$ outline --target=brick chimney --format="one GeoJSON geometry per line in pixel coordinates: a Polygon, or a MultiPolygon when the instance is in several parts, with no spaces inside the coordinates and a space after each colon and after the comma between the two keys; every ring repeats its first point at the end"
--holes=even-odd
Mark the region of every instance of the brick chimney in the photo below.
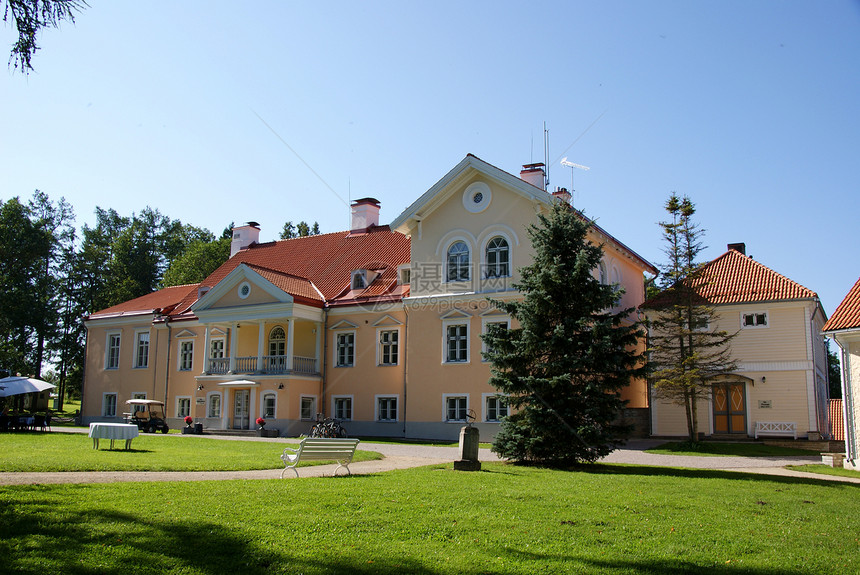
{"type": "Polygon", "coordinates": [[[727,249],[730,250],[735,250],[739,252],[744,255],[746,255],[745,243],[729,243],[731,244],[727,244],[727,249]]]}
{"type": "Polygon", "coordinates": [[[546,175],[545,168],[545,164],[541,163],[535,163],[533,164],[529,164],[523,165],[523,168],[520,173],[520,178],[530,184],[543,190],[545,190],[546,175]]]}
{"type": "Polygon", "coordinates": [[[570,205],[571,199],[571,195],[566,188],[557,188],[555,192],[552,193],[552,196],[565,203],[570,205]]]}
{"type": "Polygon", "coordinates": [[[351,207],[351,231],[364,230],[371,227],[379,225],[380,202],[373,198],[362,198],[352,202],[351,207]]]}
{"type": "Polygon", "coordinates": [[[258,222],[248,222],[244,225],[234,227],[232,236],[230,257],[232,258],[238,252],[251,246],[251,245],[259,242],[260,228],[258,222]]]}

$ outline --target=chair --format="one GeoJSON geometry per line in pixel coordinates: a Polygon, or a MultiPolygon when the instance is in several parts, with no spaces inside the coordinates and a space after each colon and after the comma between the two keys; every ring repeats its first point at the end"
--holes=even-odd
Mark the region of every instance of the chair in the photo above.
{"type": "Polygon", "coordinates": [[[45,416],[41,429],[43,431],[51,431],[51,428],[50,423],[52,418],[52,414],[48,412],[45,416]]]}
{"type": "Polygon", "coordinates": [[[46,416],[41,414],[37,414],[33,416],[33,422],[30,429],[34,431],[38,429],[43,432],[45,428],[45,420],[46,416]]]}

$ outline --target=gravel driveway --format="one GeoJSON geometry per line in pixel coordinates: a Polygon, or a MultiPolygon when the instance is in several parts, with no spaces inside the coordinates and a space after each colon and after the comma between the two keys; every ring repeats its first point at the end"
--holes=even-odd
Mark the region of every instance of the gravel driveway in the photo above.
{"type": "MultiPolygon", "coordinates": [[[[798,465],[821,462],[820,455],[781,457],[707,457],[648,454],[645,450],[664,442],[657,440],[631,440],[624,448],[615,451],[601,461],[609,463],[620,463],[647,466],[677,467],[734,471],[847,482],[860,484],[860,479],[797,472],[784,469],[788,465],[798,465]]],[[[99,483],[149,481],[193,481],[239,479],[278,479],[283,467],[264,470],[213,472],[59,472],[37,473],[0,473],[0,485],[79,483],[99,483]]],[[[353,474],[368,474],[428,465],[447,464],[459,459],[459,448],[423,445],[362,442],[360,448],[379,452],[385,457],[380,460],[351,463],[349,467],[353,474]]],[[[318,477],[332,474],[337,464],[300,467],[299,477],[318,477]]],[[[282,443],[294,440],[205,435],[201,436],[186,436],[191,439],[202,437],[229,440],[249,440],[282,443]]],[[[479,455],[481,461],[499,461],[498,457],[487,449],[481,449],[479,455]]],[[[85,429],[57,428],[56,431],[87,433],[85,429]]],[[[292,472],[288,472],[284,477],[294,479],[292,472]]]]}

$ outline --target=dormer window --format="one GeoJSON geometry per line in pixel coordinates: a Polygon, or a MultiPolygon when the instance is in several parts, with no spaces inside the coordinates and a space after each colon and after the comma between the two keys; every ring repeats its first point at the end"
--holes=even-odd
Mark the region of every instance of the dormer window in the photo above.
{"type": "Polygon", "coordinates": [[[351,290],[362,290],[368,287],[374,280],[377,276],[378,272],[368,269],[360,269],[352,271],[351,284],[351,290]]]}

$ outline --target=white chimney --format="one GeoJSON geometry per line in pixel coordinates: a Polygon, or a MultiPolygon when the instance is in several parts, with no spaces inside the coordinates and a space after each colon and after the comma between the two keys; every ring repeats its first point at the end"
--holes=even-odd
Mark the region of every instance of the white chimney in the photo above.
{"type": "Polygon", "coordinates": [[[552,196],[563,202],[570,205],[572,196],[571,195],[566,188],[561,187],[556,189],[556,191],[552,193],[552,196]]]}
{"type": "Polygon", "coordinates": [[[351,207],[351,231],[364,230],[370,227],[379,225],[380,202],[373,198],[362,198],[352,202],[351,207]]]}
{"type": "Polygon", "coordinates": [[[535,163],[533,164],[529,164],[523,165],[523,169],[520,173],[520,178],[530,184],[543,190],[545,190],[546,175],[545,168],[545,164],[541,163],[535,163]]]}
{"type": "Polygon", "coordinates": [[[246,249],[251,245],[259,242],[260,228],[258,222],[248,222],[244,225],[234,227],[232,236],[230,257],[232,257],[241,250],[246,249]]]}

